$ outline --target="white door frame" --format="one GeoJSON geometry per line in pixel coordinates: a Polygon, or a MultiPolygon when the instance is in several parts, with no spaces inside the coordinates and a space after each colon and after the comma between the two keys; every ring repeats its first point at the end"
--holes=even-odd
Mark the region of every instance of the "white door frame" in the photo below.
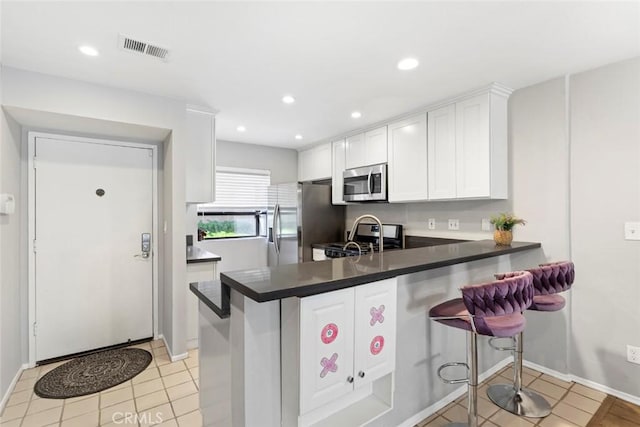
{"type": "Polygon", "coordinates": [[[34,367],[36,363],[36,341],[34,333],[34,326],[36,321],[35,274],[35,254],[34,250],[35,228],[35,176],[34,159],[36,138],[44,138],[67,141],[137,148],[151,149],[153,158],[152,165],[152,228],[154,235],[152,242],[152,258],[153,330],[153,337],[158,338],[158,270],[158,262],[160,258],[158,250],[158,240],[161,235],[158,226],[158,146],[154,144],[137,143],[113,140],[82,137],[31,131],[28,135],[28,337],[28,367],[34,367]]]}

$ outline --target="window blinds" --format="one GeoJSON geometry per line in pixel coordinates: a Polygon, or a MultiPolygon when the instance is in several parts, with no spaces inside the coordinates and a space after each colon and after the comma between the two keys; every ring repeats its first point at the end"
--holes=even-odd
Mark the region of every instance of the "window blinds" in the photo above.
{"type": "Polygon", "coordinates": [[[198,211],[203,212],[240,211],[249,211],[262,210],[266,209],[268,201],[267,194],[270,183],[270,171],[243,169],[235,169],[218,167],[216,173],[216,201],[212,203],[198,205],[198,211]]]}

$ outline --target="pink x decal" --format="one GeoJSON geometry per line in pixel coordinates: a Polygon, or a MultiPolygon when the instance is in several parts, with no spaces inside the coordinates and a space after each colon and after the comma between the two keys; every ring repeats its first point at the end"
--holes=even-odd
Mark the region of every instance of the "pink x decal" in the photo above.
{"type": "Polygon", "coordinates": [[[327,375],[328,372],[336,372],[338,367],[336,363],[336,361],[338,357],[337,353],[333,353],[330,359],[328,359],[325,357],[322,358],[320,363],[323,368],[320,374],[320,377],[323,378],[327,375]]]}
{"type": "Polygon", "coordinates": [[[385,305],[380,305],[379,308],[372,307],[370,310],[371,317],[370,326],[374,326],[376,322],[380,322],[381,324],[384,322],[384,318],[383,313],[385,309],[385,305]]]}

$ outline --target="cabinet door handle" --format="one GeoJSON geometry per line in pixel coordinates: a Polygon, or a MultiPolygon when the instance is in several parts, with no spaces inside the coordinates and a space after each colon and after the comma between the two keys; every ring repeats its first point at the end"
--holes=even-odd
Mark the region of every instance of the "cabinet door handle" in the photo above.
{"type": "Polygon", "coordinates": [[[358,375],[360,378],[364,378],[365,377],[365,373],[364,371],[360,371],[358,374],[358,375]]]}
{"type": "Polygon", "coordinates": [[[352,383],[354,382],[354,378],[352,376],[348,376],[347,381],[348,383],[352,383]]]}

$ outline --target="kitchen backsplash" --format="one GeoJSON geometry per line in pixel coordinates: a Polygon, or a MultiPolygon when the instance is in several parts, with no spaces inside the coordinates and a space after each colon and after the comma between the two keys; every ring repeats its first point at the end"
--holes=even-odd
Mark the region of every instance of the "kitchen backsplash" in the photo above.
{"type": "Polygon", "coordinates": [[[482,218],[488,218],[500,212],[511,212],[513,203],[509,200],[474,200],[469,201],[432,202],[420,203],[393,204],[381,203],[355,204],[347,206],[347,225],[352,224],[354,219],[360,215],[368,213],[378,216],[385,223],[399,223],[405,225],[405,234],[444,236],[451,235],[452,238],[464,238],[464,234],[472,238],[490,238],[493,231],[482,231],[482,218]],[[459,231],[448,230],[448,219],[459,219],[459,231]],[[428,221],[431,217],[436,220],[435,230],[428,230],[428,221]]]}

